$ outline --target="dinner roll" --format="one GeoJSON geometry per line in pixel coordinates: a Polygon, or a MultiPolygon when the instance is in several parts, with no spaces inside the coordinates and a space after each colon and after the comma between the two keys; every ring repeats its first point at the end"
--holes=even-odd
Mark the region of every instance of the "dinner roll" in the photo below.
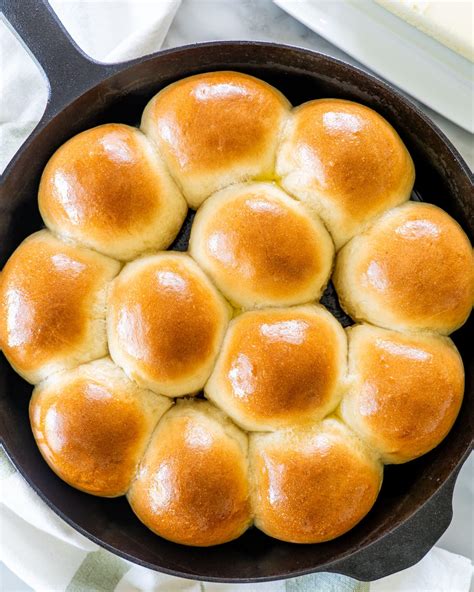
{"type": "Polygon", "coordinates": [[[230,308],[195,262],[188,255],[172,252],[163,252],[128,263],[111,286],[108,303],[107,318],[110,353],[115,362],[125,370],[126,374],[140,385],[161,394],[172,397],[193,393],[202,388],[210,374],[230,316],[230,308]]]}
{"type": "Polygon", "coordinates": [[[138,129],[122,124],[106,124],[85,131],[73,137],[56,151],[49,161],[42,175],[38,198],[40,210],[45,223],[52,231],[117,259],[131,260],[144,251],[167,248],[174,239],[181,226],[187,211],[186,202],[169,175],[151,143],[138,129]]]}
{"type": "Polygon", "coordinates": [[[109,281],[118,273],[120,266],[118,262],[87,249],[69,245],[54,237],[50,232],[43,230],[28,237],[11,256],[0,275],[0,348],[17,373],[32,383],[37,383],[50,374],[107,355],[105,321],[106,289],[109,281]]]}
{"type": "Polygon", "coordinates": [[[382,212],[409,199],[414,182],[414,167],[411,157],[397,133],[383,117],[368,107],[351,101],[336,99],[320,99],[305,103],[294,110],[293,115],[285,129],[283,142],[278,152],[276,170],[283,187],[290,193],[314,206],[327,226],[338,248],[361,230],[367,222],[382,212]]]}
{"type": "Polygon", "coordinates": [[[374,504],[381,486],[383,469],[375,454],[343,424],[335,419],[329,418],[307,430],[281,431],[268,434],[251,434],[250,439],[250,474],[253,482],[252,500],[256,526],[270,536],[292,543],[317,543],[334,539],[354,527],[368,512],[374,504]]]}
{"type": "Polygon", "coordinates": [[[190,206],[196,208],[212,193],[232,183],[255,178],[272,178],[276,148],[282,126],[289,112],[290,104],[280,92],[263,81],[241,73],[224,71],[205,73],[185,78],[161,90],[148,104],[143,114],[141,128],[156,144],[174,178],[180,186],[190,206]]]}
{"type": "Polygon", "coordinates": [[[224,543],[238,537],[250,526],[251,518],[247,464],[248,438],[220,412],[208,403],[200,400],[177,401],[177,405],[165,414],[154,433],[136,478],[128,494],[128,499],[134,512],[145,525],[161,537],[177,543],[195,546],[208,546],[224,543]]]}
{"type": "Polygon", "coordinates": [[[317,215],[290,197],[275,185],[270,183],[250,183],[233,185],[215,194],[204,203],[194,219],[190,240],[190,253],[211,277],[222,292],[237,306],[248,308],[269,305],[285,306],[319,299],[331,272],[334,254],[334,248],[331,238],[317,215]]]}
{"type": "Polygon", "coordinates": [[[122,495],[127,491],[155,426],[161,416],[171,405],[170,400],[138,387],[107,357],[65,372],[54,374],[35,388],[30,404],[30,418],[33,432],[41,453],[54,472],[71,486],[94,495],[110,497],[122,495]]]}
{"type": "Polygon", "coordinates": [[[402,330],[432,330],[448,335],[465,322],[472,309],[474,293],[474,267],[473,252],[468,239],[460,227],[446,212],[431,204],[410,202],[386,213],[365,232],[349,242],[339,254],[333,278],[342,307],[356,320],[365,320],[384,327],[402,330]]]}
{"type": "Polygon", "coordinates": [[[449,338],[427,333],[405,334],[360,324],[349,329],[349,368],[350,390],[343,398],[340,411],[342,417],[361,437],[381,454],[384,463],[401,463],[409,461],[424,454],[439,444],[451,429],[461,406],[464,388],[464,373],[462,361],[456,348],[449,338]]]}
{"type": "Polygon", "coordinates": [[[344,330],[334,317],[321,306],[307,305],[288,309],[270,309],[245,313],[233,320],[230,325],[219,357],[212,375],[205,388],[206,395],[240,425],[248,430],[264,431],[313,423],[326,415],[337,406],[341,398],[346,367],[347,348],[344,330]]]}

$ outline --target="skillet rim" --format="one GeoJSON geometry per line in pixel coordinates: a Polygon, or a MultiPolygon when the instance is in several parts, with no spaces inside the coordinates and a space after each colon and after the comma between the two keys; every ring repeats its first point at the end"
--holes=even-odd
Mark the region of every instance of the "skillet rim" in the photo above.
{"type": "MultiPolygon", "coordinates": [[[[105,74],[77,93],[58,109],[49,84],[48,100],[43,114],[39,122],[8,164],[1,176],[1,190],[5,187],[18,162],[33,140],[46,130],[50,123],[66,109],[98,86],[143,64],[166,56],[184,54],[208,48],[222,47],[251,48],[256,47],[295,52],[304,56],[308,55],[314,59],[326,61],[329,65],[334,64],[352,72],[360,82],[368,79],[374,87],[373,94],[379,97],[382,90],[388,92],[390,99],[398,102],[420,119],[443,143],[466,179],[472,186],[474,177],[467,164],[453,144],[432,120],[411,100],[389,83],[357,66],[324,53],[302,47],[272,42],[244,40],[240,41],[225,40],[195,43],[163,50],[132,60],[111,65],[93,60],[78,49],[90,63],[103,68],[105,74]]],[[[324,571],[333,566],[336,571],[338,564],[379,543],[385,538],[413,519],[443,488],[451,486],[451,499],[455,480],[460,469],[472,449],[472,435],[455,462],[451,464],[445,478],[435,485],[426,499],[378,538],[354,550],[349,550],[339,555],[333,560],[314,567],[277,575],[242,578],[228,578],[198,575],[162,567],[137,558],[103,541],[80,526],[53,504],[40,488],[36,486],[10,449],[2,433],[0,439],[9,458],[34,490],[55,513],[88,539],[127,560],[156,571],[189,579],[216,582],[252,583],[279,580],[324,571]]],[[[272,68],[272,63],[253,62],[249,66],[272,68]]],[[[295,67],[301,73],[313,73],[313,70],[295,67]]],[[[469,227],[467,231],[470,236],[474,233],[474,228],[469,227]]],[[[48,81],[45,70],[40,68],[48,81]]],[[[198,65],[197,70],[204,71],[198,65]]],[[[420,558],[415,558],[415,564],[420,558]]]]}

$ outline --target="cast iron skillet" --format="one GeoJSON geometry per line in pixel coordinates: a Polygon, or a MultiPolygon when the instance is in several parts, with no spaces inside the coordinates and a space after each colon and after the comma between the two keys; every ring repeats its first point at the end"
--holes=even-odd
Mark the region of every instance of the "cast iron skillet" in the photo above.
{"type": "MultiPolygon", "coordinates": [[[[44,0],[1,0],[7,18],[28,46],[50,82],[50,95],[45,113],[34,132],[13,159],[2,178],[0,205],[0,268],[21,240],[42,225],[35,198],[41,171],[54,150],[73,135],[94,125],[110,122],[137,124],[146,101],[161,88],[180,78],[203,71],[229,69],[243,71],[264,79],[278,88],[295,104],[319,97],[339,97],[357,100],[377,110],[396,127],[414,158],[417,174],[414,198],[439,204],[459,221],[472,240],[474,232],[473,180],[465,163],[446,137],[413,105],[385,83],[342,62],[311,51],[275,44],[247,42],[220,42],[199,44],[162,52],[125,63],[108,66],[91,61],[74,44],[44,0]]],[[[41,458],[30,431],[27,412],[31,387],[16,375],[4,358],[0,359],[0,435],[7,452],[24,477],[51,508],[77,530],[105,548],[146,567],[179,576],[214,581],[251,582],[290,577],[320,571],[332,571],[371,581],[415,564],[433,546],[452,520],[452,491],[459,470],[472,444],[472,424],[468,410],[474,395],[474,360],[467,341],[473,320],[453,337],[463,356],[467,378],[465,400],[457,422],[443,444],[417,461],[386,469],[383,488],[374,509],[356,528],[334,541],[317,545],[293,545],[270,539],[253,528],[236,541],[216,548],[200,549],[172,544],[154,535],[136,519],[124,498],[100,499],[75,490],[56,477],[41,458]]],[[[339,309],[333,289],[326,293],[324,302],[346,325],[352,322],[339,309]]],[[[173,248],[186,248],[191,215],[173,248]]]]}

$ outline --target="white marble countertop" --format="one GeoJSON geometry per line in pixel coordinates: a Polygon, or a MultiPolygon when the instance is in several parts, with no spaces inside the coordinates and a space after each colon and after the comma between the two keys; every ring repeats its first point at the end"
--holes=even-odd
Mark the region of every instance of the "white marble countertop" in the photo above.
{"type": "MultiPolygon", "coordinates": [[[[317,50],[367,69],[336,47],[295,20],[273,4],[271,0],[184,0],[180,8],[165,40],[164,47],[172,47],[200,41],[217,40],[258,40],[275,41],[317,50]]],[[[472,502],[474,490],[474,457],[472,456],[463,467],[455,487],[452,524],[437,544],[443,548],[473,558],[472,528],[473,524],[472,502]]],[[[471,135],[454,124],[418,103],[423,110],[433,119],[451,140],[471,167],[474,168],[474,145],[471,135]]],[[[0,569],[0,589],[6,592],[24,592],[31,589],[26,586],[2,565],[0,569]]]]}

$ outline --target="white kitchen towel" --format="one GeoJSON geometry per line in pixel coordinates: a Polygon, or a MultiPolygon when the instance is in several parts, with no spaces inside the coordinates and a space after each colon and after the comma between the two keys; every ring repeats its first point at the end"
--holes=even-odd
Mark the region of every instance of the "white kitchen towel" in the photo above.
{"type": "Polygon", "coordinates": [[[435,547],[426,557],[415,566],[372,583],[359,582],[351,578],[334,574],[317,574],[276,582],[242,585],[201,583],[161,574],[127,562],[102,549],[72,529],[46,506],[15,469],[2,449],[0,449],[0,559],[29,586],[39,592],[265,592],[468,592],[472,573],[472,566],[469,559],[435,547]]]}
{"type": "MultiPolygon", "coordinates": [[[[115,62],[127,60],[156,51],[160,48],[182,0],[50,0],[51,4],[74,40],[86,53],[98,61],[115,62]]],[[[42,74],[21,43],[8,28],[5,22],[0,19],[0,171],[1,173],[42,116],[47,102],[48,88],[42,74]]]]}
{"type": "MultiPolygon", "coordinates": [[[[465,592],[469,590],[472,571],[471,562],[466,558],[435,548],[417,565],[400,573],[369,584],[334,574],[317,574],[280,582],[244,585],[205,584],[157,573],[127,562],[102,549],[72,529],[49,509],[23,479],[0,448],[0,559],[30,587],[40,592],[175,592],[281,592],[465,592]]],[[[82,48],[94,58],[103,61],[117,61],[133,58],[159,49],[179,4],[179,0],[141,1],[137,0],[80,2],[53,0],[53,5],[71,34],[82,48]]],[[[4,23],[0,22],[0,170],[2,170],[41,117],[47,98],[46,84],[37,68],[16,38],[12,35],[4,23]]]]}

